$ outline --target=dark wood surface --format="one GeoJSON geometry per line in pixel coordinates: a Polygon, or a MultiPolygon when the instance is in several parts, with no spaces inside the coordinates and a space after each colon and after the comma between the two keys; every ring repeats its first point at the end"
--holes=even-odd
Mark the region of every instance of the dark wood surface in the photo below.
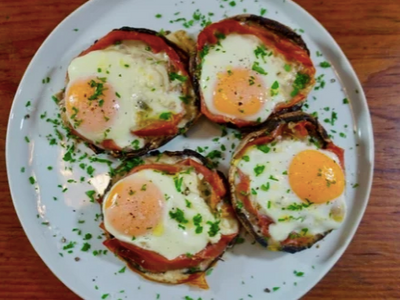
{"type": "MultiPolygon", "coordinates": [[[[376,158],[374,182],[370,201],[366,213],[354,239],[344,255],[324,279],[311,291],[306,295],[305,299],[317,299],[321,298],[334,299],[367,299],[400,299],[400,97],[400,0],[395,0],[296,0],[324,25],[340,45],[356,70],[367,96],[373,122],[376,147],[376,158]]],[[[5,141],[7,121],[13,98],[20,80],[29,62],[42,42],[59,22],[85,1],[81,0],[58,1],[54,0],[1,0],[0,5],[0,102],[0,199],[0,299],[76,299],[77,297],[57,279],[45,265],[30,245],[21,227],[12,203],[7,182],[5,159],[5,141]]]]}

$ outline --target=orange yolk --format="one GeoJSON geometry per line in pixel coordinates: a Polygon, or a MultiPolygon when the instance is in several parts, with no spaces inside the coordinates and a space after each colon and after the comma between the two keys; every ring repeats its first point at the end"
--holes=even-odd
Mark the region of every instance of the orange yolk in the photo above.
{"type": "Polygon", "coordinates": [[[338,197],[343,193],[345,184],[344,172],[340,166],[333,160],[326,155],[316,150],[306,150],[297,154],[293,159],[290,165],[288,174],[290,185],[294,193],[301,199],[306,201],[306,199],[314,203],[324,203],[332,200],[338,197]]]}
{"type": "Polygon", "coordinates": [[[66,111],[72,125],[76,128],[84,132],[91,132],[96,133],[103,132],[110,127],[114,120],[119,106],[117,101],[115,92],[112,86],[102,81],[95,77],[77,80],[70,84],[66,94],[66,111]]]}
{"type": "Polygon", "coordinates": [[[148,180],[139,178],[133,178],[125,180],[114,186],[106,200],[105,207],[105,216],[114,229],[122,234],[134,237],[143,235],[152,230],[159,224],[162,217],[164,200],[163,194],[155,184],[148,180]]]}
{"type": "Polygon", "coordinates": [[[235,69],[222,73],[221,71],[218,75],[218,80],[213,95],[214,106],[219,112],[228,114],[237,117],[250,116],[255,114],[261,110],[264,102],[265,102],[265,92],[266,90],[260,77],[257,73],[251,70],[243,69],[235,69]]]}

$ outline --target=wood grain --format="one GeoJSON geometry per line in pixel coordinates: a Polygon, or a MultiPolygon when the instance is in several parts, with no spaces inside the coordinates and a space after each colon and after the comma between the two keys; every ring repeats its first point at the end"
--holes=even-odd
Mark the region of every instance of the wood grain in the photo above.
{"type": "MultiPolygon", "coordinates": [[[[299,4],[305,8],[325,26],[342,48],[354,67],[366,92],[373,122],[376,145],[376,162],[374,183],[369,205],[360,227],[348,250],[327,276],[311,291],[306,295],[304,299],[400,299],[400,203],[398,199],[400,192],[400,132],[400,0],[296,0],[299,4]]],[[[78,299],[49,270],[31,247],[19,223],[12,204],[7,183],[4,148],[8,114],[19,82],[29,62],[42,42],[58,23],[85,1],[81,0],[58,1],[54,0],[5,0],[0,2],[0,109],[2,117],[0,121],[0,198],[2,202],[0,209],[0,299],[78,299]]]]}

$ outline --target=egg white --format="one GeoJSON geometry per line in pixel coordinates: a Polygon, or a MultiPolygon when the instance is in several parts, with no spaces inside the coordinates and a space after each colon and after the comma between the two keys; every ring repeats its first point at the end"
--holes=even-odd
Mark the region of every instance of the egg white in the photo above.
{"type": "Polygon", "coordinates": [[[245,174],[249,176],[250,182],[250,199],[260,212],[270,217],[275,222],[269,226],[270,237],[276,241],[282,241],[288,238],[289,234],[293,232],[300,233],[305,232],[309,235],[321,234],[333,229],[337,229],[343,221],[346,209],[345,198],[344,192],[339,196],[331,201],[321,204],[313,204],[308,207],[301,210],[292,211],[287,209],[283,209],[294,203],[300,205],[304,203],[291,189],[288,176],[286,173],[294,156],[305,150],[316,150],[326,155],[335,162],[339,164],[339,158],[333,153],[326,150],[319,149],[312,143],[300,140],[282,139],[274,146],[269,145],[271,149],[269,153],[264,153],[255,146],[249,147],[244,155],[250,157],[248,162],[242,159],[237,162],[237,167],[245,174]],[[253,169],[259,165],[265,166],[264,172],[257,177],[253,169]],[[269,183],[269,190],[265,191],[260,187],[269,183]],[[285,221],[278,221],[286,218],[290,218],[285,221]]]}
{"type": "MultiPolygon", "coordinates": [[[[139,129],[137,113],[144,103],[151,109],[144,117],[158,119],[161,113],[168,112],[175,114],[181,113],[183,109],[179,97],[183,96],[176,87],[179,81],[170,81],[168,71],[169,56],[164,52],[154,53],[143,43],[136,41],[125,41],[120,44],[110,46],[105,49],[90,52],[86,55],[75,58],[68,67],[68,75],[69,81],[66,91],[77,80],[96,76],[100,78],[106,78],[107,83],[111,85],[120,96],[115,98],[119,104],[117,116],[106,134],[102,132],[82,132],[79,127],[76,128],[77,132],[92,141],[99,143],[106,139],[113,139],[116,144],[122,148],[142,147],[144,140],[130,132],[139,129]]],[[[69,115],[69,122],[74,123],[69,115]]]]}
{"type": "Polygon", "coordinates": [[[252,71],[253,62],[258,62],[260,67],[264,69],[268,74],[264,75],[258,74],[262,80],[266,88],[265,101],[261,110],[255,114],[248,116],[244,115],[238,119],[249,121],[256,121],[261,122],[265,121],[272,112],[277,104],[291,99],[291,93],[293,90],[293,83],[300,68],[299,65],[293,62],[288,63],[281,54],[275,53],[267,47],[266,52],[271,54],[263,59],[259,54],[258,59],[254,52],[259,46],[263,45],[262,41],[254,35],[238,34],[232,34],[226,35],[226,38],[219,41],[219,45],[212,46],[203,60],[200,82],[203,96],[206,105],[211,113],[231,118],[238,118],[235,116],[220,112],[215,108],[213,100],[215,87],[217,83],[217,79],[216,74],[237,68],[244,68],[252,71]],[[279,84],[276,95],[271,96],[271,87],[276,80],[279,84]],[[285,65],[290,66],[290,71],[285,71],[285,65]]]}
{"type": "Polygon", "coordinates": [[[210,226],[207,221],[216,222],[217,220],[202,197],[198,187],[202,176],[192,171],[188,174],[180,173],[178,176],[183,178],[182,185],[182,191],[186,190],[185,195],[177,191],[174,181],[175,175],[168,175],[150,169],[146,169],[130,175],[120,180],[116,184],[121,183],[134,178],[146,179],[156,184],[162,193],[166,195],[166,199],[162,217],[159,224],[148,233],[137,237],[132,242],[132,236],[128,236],[121,232],[118,232],[110,223],[105,208],[105,204],[112,189],[105,195],[103,203],[104,224],[107,231],[121,241],[135,245],[144,249],[153,251],[158,253],[170,260],[172,260],[181,255],[188,254],[194,255],[204,249],[208,243],[217,243],[220,239],[222,235],[228,235],[238,232],[238,225],[236,220],[231,220],[223,217],[219,225],[220,230],[215,236],[210,237],[208,233],[210,226]],[[179,223],[168,214],[178,208],[184,212],[185,218],[190,221],[184,225],[185,229],[178,227],[179,223]],[[195,231],[196,228],[193,223],[193,217],[199,213],[202,217],[203,232],[198,235],[195,231]],[[185,200],[185,198],[192,204],[188,208],[185,200]]]}

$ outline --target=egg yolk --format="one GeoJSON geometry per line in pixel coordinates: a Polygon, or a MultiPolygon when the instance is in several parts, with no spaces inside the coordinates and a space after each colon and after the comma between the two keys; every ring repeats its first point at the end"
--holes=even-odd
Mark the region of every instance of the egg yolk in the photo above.
{"type": "Polygon", "coordinates": [[[114,122],[119,105],[116,99],[117,98],[114,90],[111,85],[103,81],[96,77],[90,77],[92,78],[80,79],[72,82],[68,88],[66,94],[66,112],[72,125],[79,130],[86,132],[93,132],[97,133],[105,131],[114,122]]]}
{"type": "Polygon", "coordinates": [[[219,112],[228,114],[237,117],[250,116],[255,114],[261,110],[264,102],[265,102],[265,93],[266,89],[260,76],[255,71],[244,69],[233,69],[226,72],[221,72],[217,75],[218,79],[214,90],[213,97],[214,106],[219,112]]]}
{"type": "Polygon", "coordinates": [[[294,193],[301,199],[306,201],[308,200],[314,203],[324,203],[332,200],[340,196],[344,190],[345,182],[344,173],[342,169],[336,162],[326,155],[316,150],[306,150],[297,154],[293,159],[290,165],[288,174],[290,185],[294,193]]]}
{"type": "Polygon", "coordinates": [[[115,230],[125,235],[136,237],[143,235],[150,231],[154,230],[161,221],[165,200],[163,194],[157,185],[146,179],[136,178],[125,180],[114,186],[106,200],[105,207],[105,217],[115,230]]]}

